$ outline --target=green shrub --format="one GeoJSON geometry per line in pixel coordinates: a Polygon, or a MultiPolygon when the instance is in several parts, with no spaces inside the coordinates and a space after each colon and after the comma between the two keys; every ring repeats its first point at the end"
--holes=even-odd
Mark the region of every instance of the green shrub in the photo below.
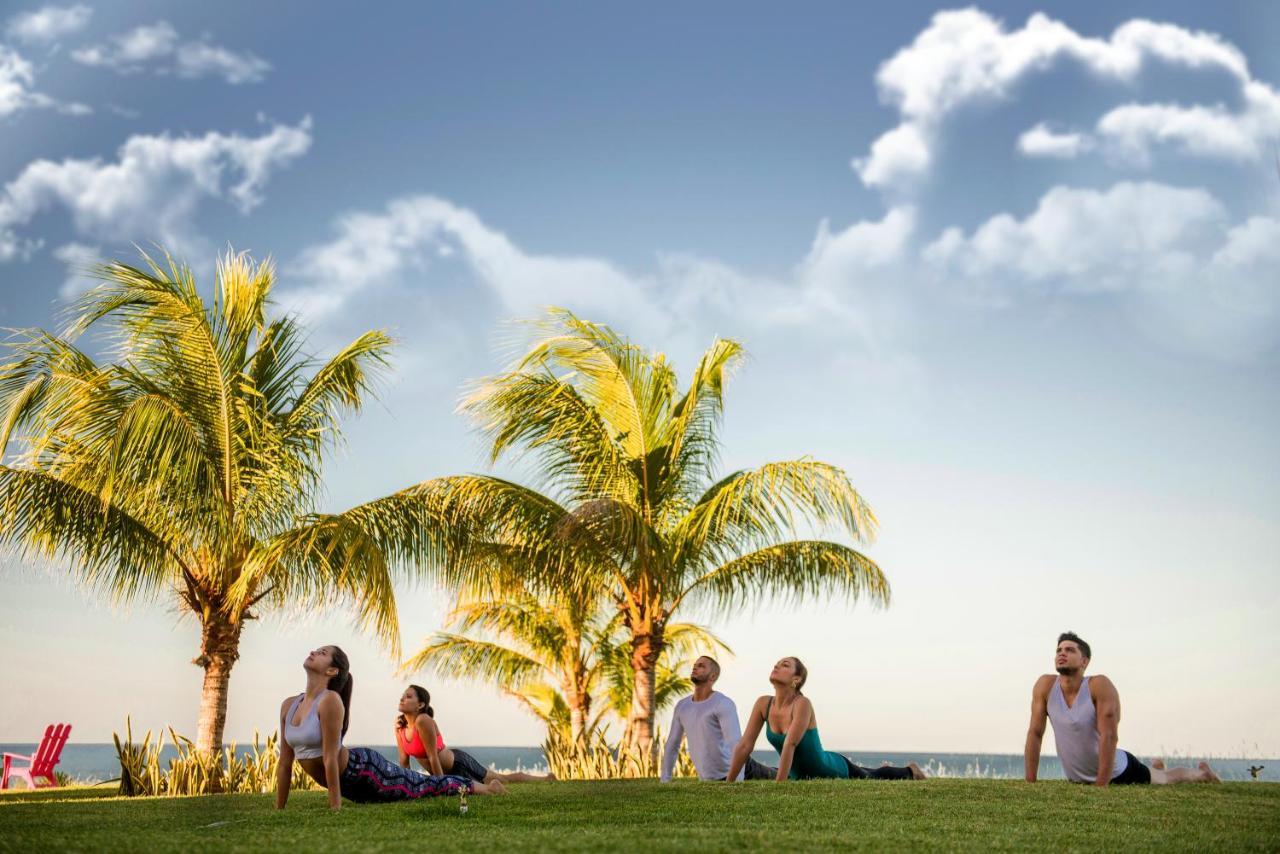
{"type": "MultiPolygon", "coordinates": [[[[131,720],[127,719],[125,739],[113,732],[113,738],[121,768],[119,794],[126,796],[162,795],[179,796],[215,793],[268,793],[274,791],[279,757],[278,734],[273,733],[262,743],[256,730],[251,751],[241,758],[235,743],[226,746],[218,753],[206,754],[196,750],[193,740],[178,734],[170,727],[168,733],[179,755],[162,768],[160,758],[164,742],[163,733],[152,745],[152,734],[149,729],[140,745],[133,742],[131,720]]],[[[296,762],[293,769],[292,788],[297,789],[319,788],[296,762]]]]}
{"type": "MultiPolygon", "coordinates": [[[[549,728],[547,740],[542,745],[550,771],[560,780],[594,780],[628,778],[656,778],[660,770],[651,753],[632,746],[610,745],[603,732],[597,730],[577,744],[554,728],[549,728]]],[[[696,772],[687,750],[682,745],[673,775],[679,777],[695,777],[696,772]]],[[[658,744],[658,755],[661,755],[662,740],[659,733],[654,737],[658,744]]]]}

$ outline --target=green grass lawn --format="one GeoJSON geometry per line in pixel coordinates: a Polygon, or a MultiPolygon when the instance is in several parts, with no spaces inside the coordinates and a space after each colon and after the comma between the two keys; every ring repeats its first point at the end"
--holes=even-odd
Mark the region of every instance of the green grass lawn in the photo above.
{"type": "Polygon", "coordinates": [[[941,779],[920,783],[860,782],[751,783],[738,785],[629,781],[519,785],[502,798],[471,798],[468,815],[459,815],[457,798],[388,805],[345,805],[336,815],[327,809],[323,792],[294,793],[286,812],[274,811],[270,795],[245,795],[135,799],[115,798],[111,788],[0,794],[0,850],[87,851],[300,851],[500,851],[513,848],[547,850],[693,850],[704,851],[927,848],[1021,850],[1277,850],[1280,846],[1280,785],[1257,783],[1096,789],[1064,783],[941,779]]]}

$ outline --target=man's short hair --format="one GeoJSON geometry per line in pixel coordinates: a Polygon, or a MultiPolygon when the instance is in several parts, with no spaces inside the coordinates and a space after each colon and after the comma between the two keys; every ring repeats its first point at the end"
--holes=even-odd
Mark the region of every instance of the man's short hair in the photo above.
{"type": "Polygon", "coordinates": [[[1086,659],[1091,659],[1091,649],[1089,644],[1073,632],[1067,631],[1059,635],[1058,640],[1059,644],[1065,641],[1071,641],[1077,644],[1078,647],[1086,659]]]}
{"type": "Polygon", "coordinates": [[[718,679],[721,671],[719,663],[713,657],[706,655],[702,655],[701,658],[707,661],[712,672],[713,678],[718,679]]]}

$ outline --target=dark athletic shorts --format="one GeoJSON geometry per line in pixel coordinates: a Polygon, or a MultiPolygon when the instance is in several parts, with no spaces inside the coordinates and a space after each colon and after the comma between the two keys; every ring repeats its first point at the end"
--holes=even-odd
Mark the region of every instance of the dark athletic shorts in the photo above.
{"type": "Polygon", "coordinates": [[[1119,775],[1111,779],[1110,785],[1145,784],[1151,783],[1151,773],[1149,768],[1128,751],[1123,751],[1127,757],[1127,764],[1125,770],[1119,775]]]}
{"type": "Polygon", "coordinates": [[[480,763],[470,753],[454,748],[453,752],[454,760],[450,774],[469,778],[477,782],[483,783],[490,770],[480,763]]]}

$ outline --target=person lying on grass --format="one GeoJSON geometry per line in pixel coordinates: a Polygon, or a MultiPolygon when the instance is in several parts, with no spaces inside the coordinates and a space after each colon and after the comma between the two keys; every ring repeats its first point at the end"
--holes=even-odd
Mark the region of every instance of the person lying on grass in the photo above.
{"type": "Polygon", "coordinates": [[[816,715],[811,702],[800,693],[807,679],[807,669],[797,657],[785,657],[776,663],[769,676],[775,694],[762,696],[754,704],[745,733],[735,749],[727,779],[734,780],[748,758],[763,726],[768,740],[779,753],[780,758],[775,780],[828,778],[853,779],[921,780],[926,777],[914,761],[905,767],[882,766],[873,770],[858,766],[841,754],[824,750],[819,736],[816,715]]]}
{"type": "MultiPolygon", "coordinates": [[[[720,667],[717,661],[709,656],[700,656],[693,664],[690,675],[694,688],[693,694],[680,700],[674,710],[670,733],[665,745],[660,774],[661,782],[670,782],[682,741],[687,738],[689,753],[700,780],[726,780],[734,749],[741,736],[736,707],[732,699],[712,689],[720,674],[720,667]]],[[[735,779],[774,779],[777,769],[764,765],[748,756],[743,769],[735,779]]]]}
{"type": "Polygon", "coordinates": [[[339,810],[343,796],[354,802],[387,802],[459,793],[465,791],[480,795],[504,793],[502,782],[478,783],[461,776],[440,775],[430,776],[400,767],[372,748],[345,748],[341,742],[348,728],[352,681],[348,657],[338,646],[331,645],[312,650],[303,663],[306,679],[306,691],[283,701],[280,714],[280,748],[277,774],[276,809],[283,809],[287,803],[295,758],[309,776],[328,791],[330,809],[339,810]]]}
{"type": "Polygon", "coordinates": [[[415,758],[430,775],[452,774],[463,776],[480,783],[490,783],[496,780],[502,783],[550,781],[555,779],[553,775],[540,776],[521,772],[500,773],[487,768],[470,754],[460,749],[447,747],[435,721],[429,692],[421,686],[411,684],[400,697],[398,708],[399,714],[396,719],[395,738],[399,751],[399,765],[409,769],[411,758],[415,758]]]}
{"type": "Polygon", "coordinates": [[[1036,783],[1046,716],[1053,726],[1058,756],[1068,780],[1105,787],[1110,784],[1168,784],[1188,782],[1222,782],[1206,762],[1199,763],[1198,769],[1182,768],[1167,769],[1159,759],[1149,768],[1129,752],[1118,748],[1118,725],[1120,718],[1120,701],[1114,684],[1104,675],[1084,676],[1091,657],[1090,645],[1070,631],[1059,636],[1055,654],[1056,675],[1047,673],[1038,678],[1033,689],[1031,719],[1024,750],[1025,780],[1036,783]]]}

